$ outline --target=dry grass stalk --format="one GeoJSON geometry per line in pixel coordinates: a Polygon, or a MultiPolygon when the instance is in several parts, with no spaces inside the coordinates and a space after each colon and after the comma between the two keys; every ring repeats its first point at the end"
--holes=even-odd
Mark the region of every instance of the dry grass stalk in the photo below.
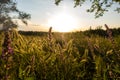
{"type": "Polygon", "coordinates": [[[94,45],[95,50],[99,51],[100,54],[101,52],[101,51],[98,45],[94,45]]]}
{"type": "Polygon", "coordinates": [[[34,54],[31,58],[31,70],[33,73],[34,74],[35,62],[35,56],[34,54]]]}
{"type": "Polygon", "coordinates": [[[94,50],[92,41],[87,37],[86,37],[88,44],[88,46],[91,52],[91,56],[94,60],[95,59],[94,50]]]}

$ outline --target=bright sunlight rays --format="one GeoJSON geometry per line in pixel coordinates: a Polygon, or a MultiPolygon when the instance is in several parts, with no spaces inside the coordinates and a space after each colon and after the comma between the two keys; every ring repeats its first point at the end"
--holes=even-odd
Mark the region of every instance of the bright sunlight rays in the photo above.
{"type": "Polygon", "coordinates": [[[73,16],[68,14],[69,13],[59,13],[59,14],[52,16],[48,21],[48,25],[53,27],[54,30],[60,32],[65,32],[74,31],[77,26],[77,21],[73,16]]]}

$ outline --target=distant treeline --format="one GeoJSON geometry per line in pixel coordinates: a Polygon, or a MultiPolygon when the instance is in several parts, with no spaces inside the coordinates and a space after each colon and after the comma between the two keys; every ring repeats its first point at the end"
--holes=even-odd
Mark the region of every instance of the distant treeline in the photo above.
{"type": "MultiPolygon", "coordinates": [[[[78,31],[80,32],[86,35],[86,36],[97,35],[104,37],[108,36],[107,33],[107,31],[100,28],[96,29],[91,29],[84,31],[78,31]]],[[[37,31],[19,31],[20,34],[27,36],[47,36],[48,34],[48,32],[43,32],[39,31],[41,32],[37,31]]],[[[111,30],[112,31],[112,35],[115,36],[116,36],[120,35],[120,28],[114,28],[109,30],[111,30]]],[[[2,32],[4,31],[0,31],[0,35],[1,33],[2,32]]],[[[54,32],[53,34],[57,33],[58,32],[54,32]]]]}
{"type": "Polygon", "coordinates": [[[19,31],[20,34],[27,36],[44,36],[48,34],[47,32],[43,32],[39,31],[41,32],[35,31],[19,31]]]}
{"type": "MultiPolygon", "coordinates": [[[[108,36],[106,30],[100,29],[88,29],[90,30],[82,31],[83,32],[79,31],[82,33],[86,35],[87,36],[94,35],[98,35],[104,37],[108,36]]],[[[49,33],[48,32],[44,32],[32,31],[19,31],[20,34],[24,35],[28,36],[26,35],[31,36],[45,36],[49,33]]],[[[112,32],[112,35],[115,36],[120,35],[120,28],[114,28],[109,30],[113,31],[112,32]]],[[[55,31],[54,33],[56,33],[55,31]]]]}
{"type": "MultiPolygon", "coordinates": [[[[102,29],[96,29],[92,30],[94,29],[90,29],[82,32],[84,33],[84,34],[88,36],[92,35],[90,34],[94,35],[98,35],[104,37],[108,36],[107,33],[107,31],[102,29]]],[[[120,35],[120,28],[112,28],[114,29],[110,29],[112,33],[112,36],[116,36],[120,35]]]]}

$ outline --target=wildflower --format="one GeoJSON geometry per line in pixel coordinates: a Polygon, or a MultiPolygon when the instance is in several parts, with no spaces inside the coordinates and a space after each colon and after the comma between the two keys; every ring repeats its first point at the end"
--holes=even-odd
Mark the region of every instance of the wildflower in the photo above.
{"type": "Polygon", "coordinates": [[[106,27],[109,40],[114,44],[114,41],[112,36],[112,32],[106,24],[105,23],[105,27],[106,27]]]}
{"type": "Polygon", "coordinates": [[[10,80],[11,75],[10,77],[10,71],[9,70],[11,69],[12,61],[12,56],[11,55],[13,54],[13,50],[11,46],[11,42],[9,30],[7,30],[4,32],[5,38],[4,36],[4,41],[2,47],[2,52],[1,59],[4,60],[4,68],[2,69],[5,69],[5,75],[3,76],[3,80],[10,80]]]}
{"type": "Polygon", "coordinates": [[[8,57],[12,54],[13,54],[13,50],[11,46],[11,41],[9,33],[9,31],[7,31],[3,34],[5,34],[4,42],[2,46],[3,46],[2,53],[2,58],[4,59],[8,57]]]}
{"type": "Polygon", "coordinates": [[[49,30],[48,34],[49,32],[48,37],[48,38],[51,42],[52,36],[52,32],[51,34],[52,30],[52,27],[50,27],[49,30]]]}

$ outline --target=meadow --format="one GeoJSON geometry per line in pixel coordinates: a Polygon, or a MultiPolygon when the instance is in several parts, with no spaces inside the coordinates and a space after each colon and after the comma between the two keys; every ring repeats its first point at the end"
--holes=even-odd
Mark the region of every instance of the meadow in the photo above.
{"type": "MultiPolygon", "coordinates": [[[[45,33],[41,32],[41,33],[38,32],[37,34],[33,32],[29,33],[25,32],[20,32],[13,30],[7,33],[9,34],[5,36],[4,32],[1,32],[0,35],[0,80],[120,80],[120,31],[118,30],[117,35],[112,35],[109,31],[110,30],[106,31],[99,29],[95,30],[90,30],[83,32],[72,32],[66,33],[50,32],[50,31],[45,33]],[[5,38],[8,37],[7,39],[5,38]]],[[[113,30],[113,34],[117,31],[117,30],[113,30]]]]}

